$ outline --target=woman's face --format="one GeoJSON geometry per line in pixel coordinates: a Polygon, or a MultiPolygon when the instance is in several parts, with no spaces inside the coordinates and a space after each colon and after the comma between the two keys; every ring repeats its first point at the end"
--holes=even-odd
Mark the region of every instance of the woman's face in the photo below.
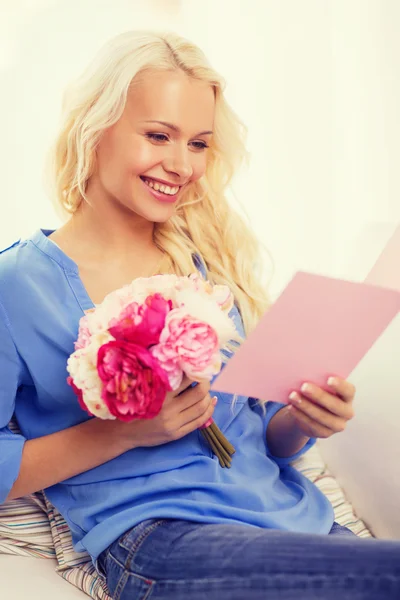
{"type": "Polygon", "coordinates": [[[97,149],[97,170],[90,180],[87,192],[94,204],[100,196],[102,201],[113,204],[119,208],[130,211],[151,222],[164,222],[173,214],[185,190],[205,173],[213,127],[215,103],[213,90],[210,85],[190,78],[180,71],[155,72],[145,78],[129,93],[124,113],[116,124],[104,132],[97,149]],[[154,190],[148,185],[164,185],[160,180],[170,185],[169,189],[154,190]]]}

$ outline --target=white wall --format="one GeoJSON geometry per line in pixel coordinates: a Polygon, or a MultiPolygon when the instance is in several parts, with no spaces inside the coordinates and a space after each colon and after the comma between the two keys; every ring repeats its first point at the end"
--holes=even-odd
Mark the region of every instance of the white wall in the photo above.
{"type": "Polygon", "coordinates": [[[42,187],[42,168],[45,151],[57,126],[62,90],[70,78],[78,74],[106,39],[130,27],[172,28],[200,44],[228,82],[227,96],[249,127],[249,148],[252,154],[251,167],[236,177],[235,192],[247,211],[256,232],[271,252],[277,267],[271,290],[275,296],[298,268],[328,275],[362,277],[400,219],[398,164],[400,127],[397,115],[400,92],[399,62],[400,42],[397,33],[400,22],[400,4],[395,0],[374,1],[270,0],[152,0],[147,2],[127,0],[102,1],[86,0],[75,3],[64,0],[2,0],[0,59],[3,125],[0,247],[40,226],[55,227],[59,224],[42,187]]]}

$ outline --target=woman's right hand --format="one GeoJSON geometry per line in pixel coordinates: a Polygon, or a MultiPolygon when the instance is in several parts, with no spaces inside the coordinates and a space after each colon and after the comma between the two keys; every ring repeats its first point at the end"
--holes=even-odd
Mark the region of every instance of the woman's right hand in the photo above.
{"type": "Polygon", "coordinates": [[[137,447],[157,446],[180,438],[190,433],[203,425],[211,418],[215,408],[216,402],[209,394],[210,382],[202,382],[193,387],[188,387],[194,382],[185,376],[181,385],[177,390],[167,393],[160,413],[152,419],[136,419],[128,423],[116,420],[109,422],[110,426],[115,432],[124,447],[124,451],[137,447]]]}

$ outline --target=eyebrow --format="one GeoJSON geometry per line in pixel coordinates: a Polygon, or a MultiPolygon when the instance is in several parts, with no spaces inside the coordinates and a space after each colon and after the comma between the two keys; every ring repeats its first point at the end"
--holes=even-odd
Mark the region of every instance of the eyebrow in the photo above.
{"type": "MultiPolygon", "coordinates": [[[[180,133],[180,128],[175,125],[171,124],[167,122],[156,120],[148,120],[143,122],[148,123],[157,123],[165,126],[169,128],[178,133],[180,133]]],[[[214,132],[212,131],[204,131],[197,134],[198,135],[206,135],[211,134],[214,132]]]]}

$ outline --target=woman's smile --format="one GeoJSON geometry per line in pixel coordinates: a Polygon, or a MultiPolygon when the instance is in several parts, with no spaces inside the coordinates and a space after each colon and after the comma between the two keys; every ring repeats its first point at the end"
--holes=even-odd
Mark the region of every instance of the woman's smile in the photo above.
{"type": "Polygon", "coordinates": [[[140,176],[140,178],[147,191],[148,192],[159,201],[169,203],[173,203],[177,200],[179,193],[180,187],[178,186],[171,187],[163,184],[158,183],[157,181],[146,178],[144,176],[140,176]]]}

